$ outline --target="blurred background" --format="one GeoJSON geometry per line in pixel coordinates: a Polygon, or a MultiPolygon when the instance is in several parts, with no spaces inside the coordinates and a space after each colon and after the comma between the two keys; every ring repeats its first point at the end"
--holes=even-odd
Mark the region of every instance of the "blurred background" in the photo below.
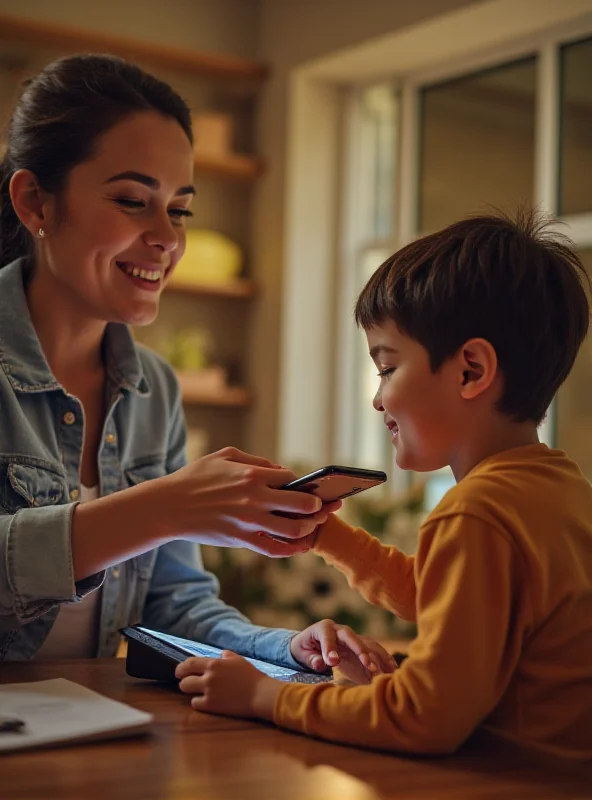
{"type": "MultiPolygon", "coordinates": [[[[404,473],[394,467],[389,435],[371,404],[378,380],[351,314],[357,293],[377,266],[397,248],[417,236],[492,205],[511,212],[521,203],[536,205],[561,219],[561,229],[572,237],[588,269],[592,263],[592,0],[281,0],[105,0],[100,4],[74,0],[0,1],[0,122],[6,120],[22,79],[62,53],[110,51],[128,57],[172,83],[190,104],[194,115],[197,194],[187,253],[162,301],[159,320],[136,336],[166,356],[177,370],[184,396],[191,458],[232,443],[303,472],[332,462],[387,470],[389,483],[349,502],[343,514],[385,540],[413,553],[420,522],[453,482],[448,470],[428,475],[404,473]]],[[[205,561],[221,579],[223,596],[262,624],[296,626],[329,615],[379,637],[414,631],[366,605],[313,554],[282,562],[262,559],[249,552],[206,548],[205,561]]],[[[540,430],[543,441],[566,450],[592,478],[592,350],[587,345],[540,430]]]]}

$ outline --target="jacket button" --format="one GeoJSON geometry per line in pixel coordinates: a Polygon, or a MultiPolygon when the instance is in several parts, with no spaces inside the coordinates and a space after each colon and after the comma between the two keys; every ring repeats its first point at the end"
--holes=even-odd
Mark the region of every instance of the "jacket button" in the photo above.
{"type": "Polygon", "coordinates": [[[116,436],[114,434],[110,433],[108,434],[107,434],[105,438],[105,442],[110,445],[114,444],[116,440],[116,436]]]}
{"type": "Polygon", "coordinates": [[[78,499],[80,495],[80,491],[76,488],[70,491],[70,499],[73,501],[79,500],[78,499]]]}
{"type": "Polygon", "coordinates": [[[118,579],[120,575],[120,568],[118,567],[114,567],[112,571],[113,578],[118,579]]]}
{"type": "Polygon", "coordinates": [[[66,425],[73,425],[76,420],[75,414],[73,412],[69,411],[64,414],[63,420],[66,425]]]}

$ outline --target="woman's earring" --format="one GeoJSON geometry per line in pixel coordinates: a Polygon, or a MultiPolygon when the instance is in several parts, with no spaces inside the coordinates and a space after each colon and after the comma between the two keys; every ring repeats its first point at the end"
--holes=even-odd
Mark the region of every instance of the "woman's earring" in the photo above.
{"type": "Polygon", "coordinates": [[[45,230],[43,228],[39,228],[38,233],[38,238],[40,239],[45,238],[46,234],[45,230]]]}

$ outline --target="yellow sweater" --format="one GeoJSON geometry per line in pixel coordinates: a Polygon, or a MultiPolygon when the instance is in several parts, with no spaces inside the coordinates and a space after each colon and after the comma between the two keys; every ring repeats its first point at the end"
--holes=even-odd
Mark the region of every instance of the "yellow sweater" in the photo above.
{"type": "Polygon", "coordinates": [[[274,711],[274,721],[283,727],[332,740],[393,751],[437,753],[452,752],[481,724],[514,740],[572,757],[592,759],[592,488],[566,454],[539,444],[507,450],[483,461],[452,489],[420,527],[417,555],[412,558],[333,517],[322,529],[315,550],[329,563],[337,566],[370,602],[418,624],[418,634],[402,667],[391,675],[380,675],[368,686],[287,684],[280,692],[274,711]]]}

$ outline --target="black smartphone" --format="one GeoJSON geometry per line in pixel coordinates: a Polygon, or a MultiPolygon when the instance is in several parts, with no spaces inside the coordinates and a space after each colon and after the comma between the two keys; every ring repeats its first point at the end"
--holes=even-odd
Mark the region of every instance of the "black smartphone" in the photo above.
{"type": "Polygon", "coordinates": [[[310,473],[284,485],[279,488],[306,492],[317,495],[325,504],[341,499],[368,489],[385,482],[387,478],[386,474],[382,471],[363,469],[334,465],[330,465],[310,473]]]}

